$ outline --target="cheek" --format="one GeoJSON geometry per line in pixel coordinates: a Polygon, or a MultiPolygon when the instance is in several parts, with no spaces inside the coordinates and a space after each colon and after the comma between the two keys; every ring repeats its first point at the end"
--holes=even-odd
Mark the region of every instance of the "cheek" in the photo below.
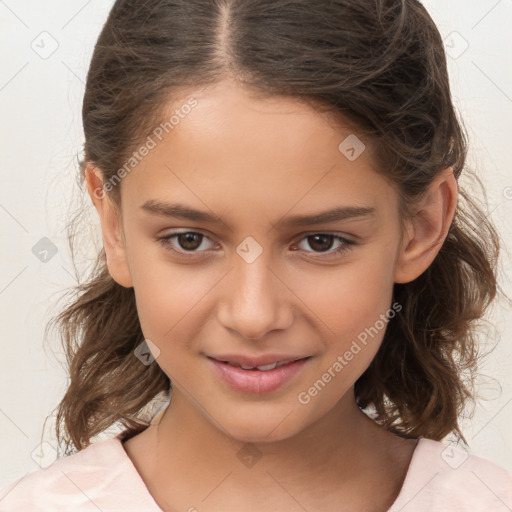
{"type": "Polygon", "coordinates": [[[393,286],[393,252],[378,251],[376,247],[374,251],[369,251],[361,258],[352,260],[345,265],[340,266],[336,272],[326,273],[324,277],[317,275],[315,279],[306,279],[305,287],[298,295],[305,298],[306,307],[302,311],[313,311],[310,321],[318,330],[316,335],[323,345],[323,353],[314,378],[308,385],[314,385],[315,379],[319,379],[318,385],[321,390],[325,388],[315,406],[320,408],[339,399],[365,371],[375,356],[380,346],[390,318],[394,317],[394,310],[390,315],[393,286]]]}
{"type": "Polygon", "coordinates": [[[393,288],[392,257],[372,257],[353,261],[341,266],[335,271],[325,272],[323,276],[318,274],[308,276],[302,275],[300,279],[301,283],[296,286],[297,294],[306,306],[303,311],[312,311],[311,321],[322,325],[328,338],[336,338],[342,341],[346,342],[348,338],[355,337],[366,328],[372,326],[390,306],[393,288]]]}
{"type": "Polygon", "coordinates": [[[368,367],[375,356],[380,346],[389,321],[395,316],[392,300],[393,280],[388,277],[389,269],[376,263],[373,267],[354,265],[347,273],[340,270],[339,279],[328,278],[323,289],[311,294],[308,306],[317,313],[321,321],[315,320],[314,326],[319,328],[316,335],[323,345],[323,351],[312,376],[309,381],[304,383],[297,397],[301,405],[308,405],[311,416],[318,416],[323,414],[344,396],[368,367]]]}
{"type": "Polygon", "coordinates": [[[189,335],[202,323],[198,318],[201,309],[201,304],[215,283],[215,277],[207,273],[198,273],[193,266],[177,265],[167,260],[161,249],[151,250],[143,248],[131,252],[130,263],[137,305],[137,310],[144,335],[162,347],[178,339],[186,339],[182,335],[185,330],[189,335]]]}
{"type": "MultiPolygon", "coordinates": [[[[190,367],[191,358],[197,350],[196,340],[201,339],[201,327],[205,322],[200,318],[201,304],[201,299],[212,285],[204,287],[196,280],[187,279],[187,274],[179,270],[167,268],[165,273],[159,271],[159,266],[155,264],[139,275],[134,284],[138,316],[145,339],[149,339],[156,347],[150,347],[157,364],[162,370],[175,384],[184,383],[186,387],[190,386],[187,377],[190,367]]],[[[197,385],[202,379],[195,378],[197,385]]]]}

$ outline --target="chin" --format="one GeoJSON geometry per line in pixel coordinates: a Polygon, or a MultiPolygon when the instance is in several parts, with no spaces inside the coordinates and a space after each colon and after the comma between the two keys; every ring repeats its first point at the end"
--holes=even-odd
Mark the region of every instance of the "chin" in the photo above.
{"type": "Polygon", "coordinates": [[[219,422],[216,426],[225,434],[231,438],[240,442],[247,443],[266,443],[280,441],[293,437],[302,431],[303,426],[297,422],[297,418],[292,414],[287,415],[279,414],[268,414],[264,417],[258,415],[258,413],[253,411],[244,415],[238,414],[235,420],[233,415],[226,418],[219,418],[219,422]]]}

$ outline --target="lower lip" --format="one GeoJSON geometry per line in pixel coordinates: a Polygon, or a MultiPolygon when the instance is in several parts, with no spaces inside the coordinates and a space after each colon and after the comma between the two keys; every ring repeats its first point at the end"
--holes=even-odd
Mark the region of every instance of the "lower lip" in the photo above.
{"type": "Polygon", "coordinates": [[[208,358],[217,374],[221,377],[221,379],[234,389],[245,393],[258,394],[268,393],[276,390],[292,379],[303,367],[310,358],[301,359],[271,370],[266,371],[256,370],[245,370],[239,367],[233,366],[227,363],[221,362],[212,358],[208,358]]]}

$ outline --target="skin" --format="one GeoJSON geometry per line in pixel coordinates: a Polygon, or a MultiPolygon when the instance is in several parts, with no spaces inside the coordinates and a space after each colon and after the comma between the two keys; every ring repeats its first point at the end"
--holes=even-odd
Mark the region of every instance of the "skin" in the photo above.
{"type": "MultiPolygon", "coordinates": [[[[351,162],[337,148],[351,132],[348,126],[334,123],[311,107],[291,98],[257,99],[230,81],[203,89],[189,92],[199,103],[121,182],[122,208],[119,212],[109,197],[96,193],[103,177],[100,170],[91,165],[86,172],[88,191],[99,215],[110,275],[122,286],[134,288],[143,333],[159,350],[156,362],[173,382],[172,401],[164,414],[147,429],[123,445],[157,503],[163,510],[246,511],[285,510],[289,511],[344,510],[386,511],[401,489],[416,443],[383,430],[358,409],[353,396],[353,384],[374,358],[386,329],[381,329],[307,405],[296,398],[323,375],[364,329],[373,325],[391,307],[393,283],[411,282],[428,268],[441,247],[454,215],[458,188],[451,168],[442,169],[417,207],[401,238],[396,190],[373,167],[368,149],[351,162]],[[256,356],[273,352],[312,357],[298,375],[277,391],[254,396],[231,389],[213,373],[206,355],[225,352],[256,356]],[[374,207],[375,215],[309,226],[278,227],[277,222],[290,215],[316,213],[334,206],[374,207]],[[218,224],[172,218],[143,211],[141,207],[149,199],[180,203],[212,213],[223,220],[218,224]],[[176,229],[201,233],[188,259],[169,250],[157,240],[176,229]],[[250,235],[264,251],[250,264],[235,250],[250,235]],[[354,242],[344,253],[334,254],[342,243],[335,238],[315,243],[310,236],[323,233],[338,235],[354,242]],[[240,450],[253,450],[261,458],[250,468],[239,457],[240,450]]],[[[187,253],[177,236],[169,242],[178,252],[187,253]]]]}

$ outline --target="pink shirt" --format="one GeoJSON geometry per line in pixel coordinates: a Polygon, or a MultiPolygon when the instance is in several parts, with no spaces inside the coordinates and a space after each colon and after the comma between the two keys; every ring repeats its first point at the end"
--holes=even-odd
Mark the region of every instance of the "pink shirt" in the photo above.
{"type": "MultiPolygon", "coordinates": [[[[77,453],[57,460],[46,468],[30,473],[11,483],[0,492],[0,512],[162,512],[152,497],[124,448],[121,440],[122,432],[110,439],[97,442],[77,453]]],[[[436,441],[421,438],[416,447],[402,488],[396,500],[387,512],[444,512],[451,511],[504,512],[512,510],[512,475],[502,468],[489,461],[436,441]]]]}

